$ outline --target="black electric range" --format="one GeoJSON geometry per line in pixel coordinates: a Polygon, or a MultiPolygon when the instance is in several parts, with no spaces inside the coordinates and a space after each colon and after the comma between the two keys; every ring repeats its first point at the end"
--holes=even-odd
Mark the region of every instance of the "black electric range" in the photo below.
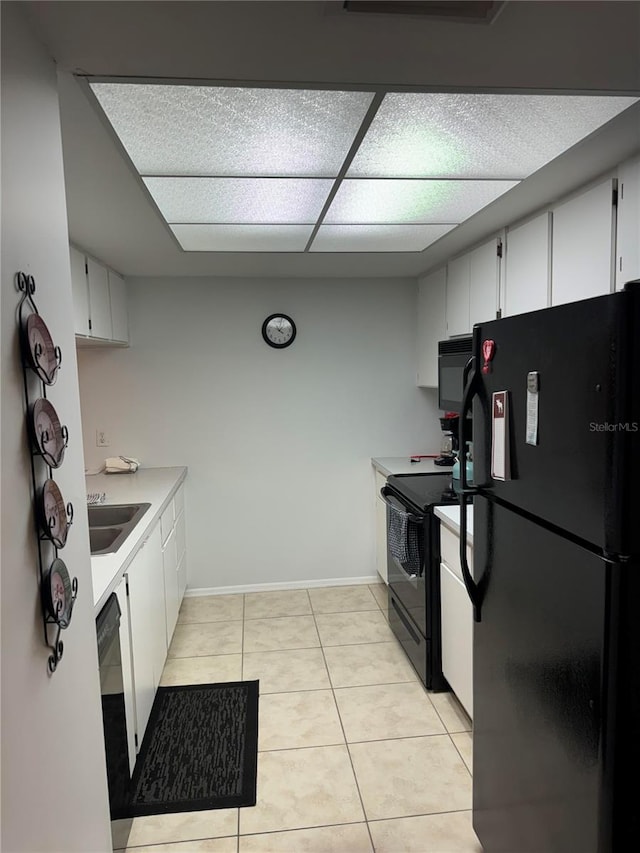
{"type": "Polygon", "coordinates": [[[397,557],[397,550],[387,544],[388,584],[388,606],[389,624],[426,687],[434,691],[448,690],[449,686],[442,673],[441,644],[440,563],[440,524],[433,511],[436,506],[458,504],[458,496],[453,490],[451,472],[445,473],[396,475],[389,477],[381,493],[387,505],[387,532],[392,515],[396,520],[405,513],[408,535],[412,536],[415,559],[404,563],[397,557]]]}

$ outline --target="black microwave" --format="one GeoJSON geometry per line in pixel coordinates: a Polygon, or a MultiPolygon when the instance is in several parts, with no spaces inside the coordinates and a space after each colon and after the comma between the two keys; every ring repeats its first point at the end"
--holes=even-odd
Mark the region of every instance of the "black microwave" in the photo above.
{"type": "Polygon", "coordinates": [[[465,367],[472,356],[472,335],[443,340],[438,343],[438,407],[444,411],[460,412],[461,408],[464,388],[463,374],[465,367]]]}

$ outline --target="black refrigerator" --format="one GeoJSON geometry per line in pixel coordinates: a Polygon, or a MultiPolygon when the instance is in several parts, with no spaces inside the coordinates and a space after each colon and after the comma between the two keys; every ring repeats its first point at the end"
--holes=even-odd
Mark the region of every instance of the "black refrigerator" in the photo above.
{"type": "Polygon", "coordinates": [[[463,484],[474,497],[474,557],[471,575],[461,548],[465,581],[474,606],[473,825],[486,853],[600,853],[638,849],[640,834],[637,775],[640,768],[640,500],[636,489],[640,481],[640,281],[618,293],[476,325],[462,411],[473,413],[474,485],[463,484]]]}

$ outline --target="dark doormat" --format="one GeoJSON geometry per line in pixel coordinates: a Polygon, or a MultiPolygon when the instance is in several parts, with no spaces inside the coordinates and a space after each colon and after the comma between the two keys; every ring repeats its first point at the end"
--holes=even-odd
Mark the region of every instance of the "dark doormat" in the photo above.
{"type": "Polygon", "coordinates": [[[251,806],[256,804],[258,720],[258,681],[248,681],[158,688],[132,778],[130,802],[127,815],[132,817],[166,813],[251,806]]]}

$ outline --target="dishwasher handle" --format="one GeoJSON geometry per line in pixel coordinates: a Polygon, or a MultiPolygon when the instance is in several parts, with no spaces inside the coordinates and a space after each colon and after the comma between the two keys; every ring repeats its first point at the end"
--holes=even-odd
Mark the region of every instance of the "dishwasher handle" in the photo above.
{"type": "Polygon", "coordinates": [[[425,515],[417,515],[408,510],[391,490],[386,485],[379,491],[384,502],[395,511],[403,513],[406,516],[407,520],[416,524],[422,524],[425,520],[425,515]],[[391,503],[392,498],[398,506],[391,503]]]}

